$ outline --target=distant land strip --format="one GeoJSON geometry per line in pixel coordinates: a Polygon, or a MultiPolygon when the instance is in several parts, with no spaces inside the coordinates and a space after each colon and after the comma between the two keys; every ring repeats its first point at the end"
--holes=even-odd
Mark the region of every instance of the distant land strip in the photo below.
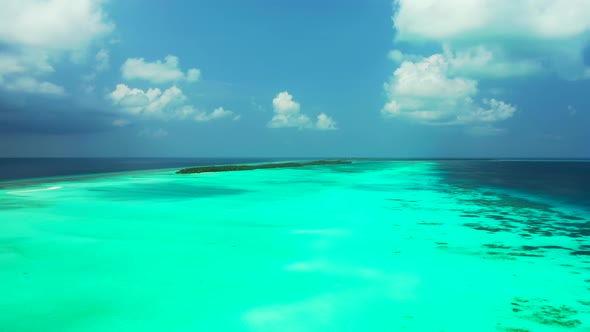
{"type": "Polygon", "coordinates": [[[350,164],[352,161],[340,160],[318,160],[320,161],[302,162],[269,163],[265,164],[251,165],[230,165],[208,166],[204,166],[187,168],[177,171],[177,174],[190,174],[199,173],[218,172],[239,171],[243,171],[261,169],[284,168],[291,168],[311,166],[328,165],[350,164]]]}

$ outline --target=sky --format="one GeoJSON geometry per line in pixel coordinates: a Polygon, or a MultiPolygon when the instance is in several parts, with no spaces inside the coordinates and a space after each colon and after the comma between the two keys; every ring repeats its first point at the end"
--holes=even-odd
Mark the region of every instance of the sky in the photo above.
{"type": "Polygon", "coordinates": [[[590,0],[221,0],[168,1],[150,0],[0,0],[0,157],[370,157],[419,158],[590,158],[590,0]]]}

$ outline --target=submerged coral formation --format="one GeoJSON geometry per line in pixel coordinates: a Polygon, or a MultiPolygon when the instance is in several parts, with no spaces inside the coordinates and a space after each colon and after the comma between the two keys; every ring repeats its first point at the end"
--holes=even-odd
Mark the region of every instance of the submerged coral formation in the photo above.
{"type": "Polygon", "coordinates": [[[579,326],[583,323],[577,318],[578,312],[571,307],[566,305],[550,305],[548,300],[539,298],[529,299],[517,298],[511,304],[513,312],[517,313],[521,317],[543,325],[547,325],[558,326],[568,328],[574,328],[579,326]]]}

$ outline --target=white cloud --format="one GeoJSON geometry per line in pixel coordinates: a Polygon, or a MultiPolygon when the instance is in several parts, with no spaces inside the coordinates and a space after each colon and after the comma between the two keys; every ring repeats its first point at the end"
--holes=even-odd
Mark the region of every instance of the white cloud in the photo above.
{"type": "Polygon", "coordinates": [[[18,52],[11,53],[5,52],[7,53],[0,53],[0,76],[4,75],[28,73],[43,74],[54,72],[54,67],[49,63],[47,54],[42,54],[18,52]]]}
{"type": "Polygon", "coordinates": [[[49,82],[38,77],[49,75],[54,72],[54,68],[49,62],[47,55],[41,53],[37,54],[33,52],[14,51],[0,54],[0,86],[6,90],[36,94],[65,95],[64,88],[54,83],[49,82]]]}
{"type": "Polygon", "coordinates": [[[170,87],[163,92],[157,88],[151,88],[145,91],[137,88],[130,88],[124,84],[118,84],[115,90],[110,93],[110,97],[114,104],[119,106],[123,111],[134,114],[139,114],[162,118],[168,118],[172,117],[176,109],[180,109],[180,105],[187,99],[181,90],[175,86],[170,87]]]}
{"type": "MultiPolygon", "coordinates": [[[[388,100],[380,112],[387,117],[403,118],[433,125],[468,125],[468,132],[479,135],[498,135],[505,131],[492,125],[510,119],[517,111],[517,107],[501,100],[483,98],[478,88],[480,80],[501,79],[553,73],[567,79],[590,78],[590,69],[585,66],[582,51],[590,35],[590,2],[583,0],[547,0],[525,1],[503,0],[394,0],[395,11],[393,19],[397,42],[401,44],[428,45],[439,45],[442,51],[424,56],[403,53],[400,49],[389,52],[389,58],[400,65],[385,85],[388,100]]],[[[499,89],[487,87],[482,95],[498,94],[499,89]]]]}
{"type": "Polygon", "coordinates": [[[97,71],[103,71],[109,68],[109,63],[110,57],[109,53],[106,49],[102,49],[96,54],[95,59],[97,63],[96,68],[97,71]]]}
{"type": "Polygon", "coordinates": [[[385,117],[401,117],[427,124],[450,125],[499,122],[511,118],[516,111],[514,106],[495,99],[483,99],[480,105],[473,100],[478,92],[476,80],[451,75],[449,71],[449,63],[442,54],[436,54],[417,62],[405,61],[394,73],[389,82],[384,85],[389,100],[381,111],[385,117]]]}
{"type": "Polygon", "coordinates": [[[424,58],[418,55],[404,53],[397,49],[393,49],[395,50],[391,50],[388,54],[388,58],[394,62],[397,63],[401,63],[405,61],[414,61],[424,58]]]}
{"type": "Polygon", "coordinates": [[[183,103],[187,98],[180,89],[175,86],[167,89],[159,95],[160,89],[150,89],[155,93],[150,94],[148,89],[148,96],[153,96],[149,104],[145,109],[146,113],[160,114],[167,109],[176,107],[183,103]]]}
{"type": "Polygon", "coordinates": [[[315,124],[311,120],[307,115],[300,113],[300,104],[292,99],[294,97],[285,91],[278,94],[273,100],[273,109],[275,114],[268,124],[268,127],[273,128],[279,128],[292,127],[302,129],[308,129],[329,130],[336,129],[335,123],[333,119],[323,113],[319,115],[315,124]]]}
{"type": "Polygon", "coordinates": [[[502,121],[511,118],[517,110],[514,106],[492,98],[493,99],[483,99],[482,102],[485,106],[477,106],[469,112],[464,114],[459,114],[457,117],[458,122],[462,123],[481,122],[488,123],[502,121]]]}
{"type": "Polygon", "coordinates": [[[503,54],[503,50],[498,48],[493,51],[487,47],[483,46],[468,47],[456,52],[452,51],[449,45],[443,45],[444,55],[449,64],[449,70],[452,74],[483,78],[501,78],[517,76],[526,76],[539,73],[544,70],[541,61],[534,59],[511,59],[503,54]]]}
{"type": "Polygon", "coordinates": [[[173,86],[163,91],[157,88],[150,88],[146,90],[131,88],[124,84],[118,84],[115,90],[110,93],[107,97],[122,111],[129,114],[165,120],[170,120],[174,119],[181,120],[190,119],[197,122],[202,122],[231,117],[235,120],[239,119],[239,115],[220,107],[209,113],[199,110],[190,105],[186,105],[187,98],[184,94],[182,90],[175,86],[173,86]]]}
{"type": "Polygon", "coordinates": [[[201,74],[200,70],[195,68],[191,68],[193,69],[189,69],[187,73],[186,78],[188,82],[196,82],[200,80],[201,74]]]}
{"type": "Polygon", "coordinates": [[[583,0],[545,0],[525,1],[503,0],[447,0],[443,1],[435,0],[394,0],[399,9],[394,17],[394,24],[398,32],[398,39],[405,40],[420,38],[435,40],[447,40],[463,38],[468,34],[486,38],[522,37],[544,39],[568,38],[577,37],[590,30],[590,2],[583,0]]]}
{"type": "Polygon", "coordinates": [[[91,41],[112,31],[115,27],[108,19],[102,8],[104,0],[47,0],[43,1],[35,0],[3,0],[0,15],[0,41],[10,44],[51,49],[71,50],[86,46],[91,41]]]}
{"type": "MultiPolygon", "coordinates": [[[[459,73],[476,77],[504,77],[529,75],[544,72],[555,72],[568,79],[586,78],[590,76],[590,70],[585,67],[582,52],[587,42],[590,31],[590,0],[544,0],[526,1],[504,0],[444,0],[394,0],[396,10],[393,18],[397,41],[422,43],[426,41],[434,41],[446,46],[449,57],[451,68],[459,73]]],[[[391,53],[394,59],[399,58],[399,53],[391,53]]]]}
{"type": "Polygon", "coordinates": [[[311,127],[311,122],[308,116],[300,113],[300,104],[294,101],[292,95],[285,91],[278,94],[273,100],[273,107],[275,114],[268,125],[269,127],[274,128],[290,127],[307,128],[311,127]]]}
{"type": "Polygon", "coordinates": [[[205,122],[209,121],[228,117],[232,117],[234,121],[235,120],[239,120],[239,116],[235,116],[233,112],[231,111],[225,110],[224,108],[220,107],[209,113],[200,111],[196,111],[193,117],[194,120],[198,122],[205,122]]]}
{"type": "MultiPolygon", "coordinates": [[[[460,76],[476,78],[501,78],[517,76],[525,76],[539,73],[544,70],[541,61],[536,59],[510,59],[501,48],[496,47],[492,50],[490,46],[484,46],[480,45],[472,47],[466,47],[456,51],[451,48],[449,44],[442,45],[443,51],[440,56],[448,68],[449,73],[460,76]]],[[[401,64],[405,62],[419,63],[427,57],[411,54],[406,54],[397,49],[389,52],[388,58],[394,62],[401,64]]]]}
{"type": "Polygon", "coordinates": [[[278,94],[272,101],[272,103],[275,114],[268,125],[271,128],[295,127],[302,128],[307,128],[311,127],[311,122],[307,115],[299,113],[300,107],[299,103],[293,100],[293,96],[286,91],[278,94]]]}
{"type": "Polygon", "coordinates": [[[199,80],[201,74],[199,69],[193,68],[189,69],[185,75],[179,67],[179,60],[177,56],[169,55],[165,57],[163,62],[159,60],[152,62],[146,62],[144,58],[131,58],[127,59],[121,68],[122,74],[124,79],[129,80],[139,79],[148,81],[157,84],[180,81],[185,80],[189,82],[195,82],[199,80]]]}
{"type": "Polygon", "coordinates": [[[318,115],[316,124],[316,128],[320,130],[333,130],[337,129],[335,121],[330,117],[323,113],[319,114],[321,115],[318,115]]]}
{"type": "Polygon", "coordinates": [[[394,73],[394,84],[389,86],[391,95],[397,95],[421,97],[447,97],[456,98],[468,96],[477,93],[477,81],[460,77],[450,78],[447,75],[449,65],[442,55],[436,54],[416,63],[408,61],[403,62],[399,68],[394,73]]]}
{"type": "Polygon", "coordinates": [[[391,50],[388,54],[389,59],[395,62],[399,63],[403,62],[404,58],[404,54],[399,50],[395,49],[397,50],[391,50]]]}
{"type": "Polygon", "coordinates": [[[0,12],[0,42],[4,47],[0,59],[0,85],[7,90],[43,94],[64,95],[64,88],[43,78],[54,71],[53,63],[75,58],[87,53],[86,50],[93,42],[111,32],[115,27],[108,19],[102,8],[105,0],[81,0],[77,1],[59,0],[4,0],[0,12]]]}
{"type": "Polygon", "coordinates": [[[28,77],[22,76],[7,82],[0,81],[0,83],[6,90],[13,91],[50,95],[61,96],[65,94],[64,88],[58,85],[49,82],[43,81],[39,81],[33,77],[28,77]]]}

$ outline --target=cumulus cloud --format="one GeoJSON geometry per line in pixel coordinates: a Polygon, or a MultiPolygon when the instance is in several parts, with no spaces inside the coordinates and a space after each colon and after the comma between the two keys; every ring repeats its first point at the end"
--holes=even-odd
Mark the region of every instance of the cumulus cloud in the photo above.
{"type": "Polygon", "coordinates": [[[404,118],[427,124],[444,125],[470,125],[468,132],[480,135],[497,135],[505,131],[491,124],[511,119],[517,111],[517,107],[503,100],[484,98],[501,90],[489,86],[483,93],[477,88],[482,80],[495,80],[544,74],[556,74],[566,79],[590,78],[590,69],[584,65],[583,50],[590,35],[590,2],[583,0],[550,0],[528,1],[498,0],[444,0],[394,0],[394,12],[393,19],[397,45],[438,45],[441,51],[424,54],[406,54],[399,50],[390,51],[388,57],[400,65],[385,85],[388,100],[380,112],[387,117],[404,118]]]}
{"type": "Polygon", "coordinates": [[[196,82],[200,80],[201,74],[200,70],[195,68],[193,68],[188,70],[186,76],[186,80],[189,82],[196,82]]]}
{"type": "Polygon", "coordinates": [[[70,50],[85,46],[91,41],[99,36],[107,34],[113,30],[114,26],[108,19],[102,8],[104,0],[79,0],[75,1],[63,0],[48,0],[44,1],[32,0],[4,0],[2,4],[2,11],[0,11],[0,40],[9,44],[55,49],[70,50]]]}
{"type": "Polygon", "coordinates": [[[582,52],[587,43],[590,30],[590,2],[583,0],[550,0],[528,1],[500,0],[447,0],[443,1],[429,0],[393,0],[396,9],[393,19],[397,41],[421,43],[427,41],[437,42],[446,47],[447,51],[456,61],[450,65],[467,74],[484,77],[493,76],[505,77],[528,75],[543,72],[555,72],[569,79],[588,77],[589,70],[585,67],[582,52]]]}
{"type": "Polygon", "coordinates": [[[415,38],[420,38],[436,40],[444,40],[461,39],[467,34],[487,38],[509,38],[517,36],[542,39],[565,38],[576,37],[590,30],[590,3],[585,0],[549,0],[527,1],[499,0],[447,0],[443,1],[433,0],[394,0],[399,9],[394,18],[394,23],[398,33],[398,38],[404,40],[411,40],[415,38]]]}
{"type": "Polygon", "coordinates": [[[300,104],[294,101],[292,95],[285,91],[278,94],[273,100],[273,107],[275,114],[268,125],[269,127],[274,128],[290,127],[307,128],[311,128],[311,122],[309,117],[300,113],[300,104]]]}
{"type": "Polygon", "coordinates": [[[464,123],[479,122],[488,123],[502,121],[511,118],[517,110],[514,106],[493,98],[491,99],[483,99],[482,102],[483,106],[476,106],[465,113],[457,115],[457,121],[460,123],[464,123]]]}
{"type": "Polygon", "coordinates": [[[280,128],[291,127],[303,129],[331,130],[336,129],[336,124],[334,120],[322,112],[317,118],[316,124],[308,116],[300,112],[300,104],[293,99],[293,96],[286,91],[285,91],[278,94],[273,100],[272,105],[273,103],[274,116],[268,124],[268,127],[273,128],[280,128]]]}
{"type": "MultiPolygon", "coordinates": [[[[449,72],[453,74],[476,78],[503,78],[519,76],[524,76],[542,73],[545,69],[543,67],[542,61],[538,59],[516,59],[510,58],[502,48],[491,45],[479,45],[471,47],[465,47],[455,50],[448,44],[442,44],[443,52],[439,53],[447,64],[449,72]]],[[[419,62],[427,57],[414,54],[408,54],[396,49],[388,52],[388,58],[396,63],[401,64],[407,61],[412,62],[419,62]]]]}
{"type": "Polygon", "coordinates": [[[421,97],[450,97],[455,98],[468,96],[477,93],[477,81],[459,77],[449,78],[447,75],[449,65],[442,55],[437,54],[415,63],[408,61],[403,62],[399,68],[394,73],[394,82],[389,86],[391,95],[399,95],[421,97]]]}
{"type": "Polygon", "coordinates": [[[123,78],[127,80],[145,80],[157,84],[181,81],[181,80],[185,80],[189,82],[195,82],[199,80],[201,74],[199,69],[193,68],[189,69],[186,74],[179,68],[179,58],[173,55],[169,55],[165,57],[164,61],[158,60],[154,62],[149,62],[142,58],[131,58],[127,59],[121,68],[123,78]]]}
{"type": "Polygon", "coordinates": [[[333,130],[337,129],[335,121],[324,113],[321,113],[321,114],[317,116],[316,127],[317,129],[322,130],[333,130]]]}
{"type": "Polygon", "coordinates": [[[393,74],[389,82],[384,85],[389,100],[380,112],[387,117],[401,117],[427,124],[450,125],[478,123],[488,123],[506,120],[516,112],[516,107],[496,99],[484,99],[478,104],[473,100],[478,93],[477,81],[468,78],[454,76],[449,73],[449,63],[442,54],[436,54],[417,62],[405,61],[393,74]]]}
{"type": "Polygon", "coordinates": [[[110,93],[110,97],[114,104],[118,106],[127,113],[144,115],[163,118],[168,118],[173,116],[175,112],[186,99],[184,93],[178,87],[173,86],[163,91],[157,88],[151,88],[145,91],[137,88],[130,88],[124,84],[118,84],[115,90],[110,93]]]}
{"type": "Polygon", "coordinates": [[[43,77],[51,74],[54,70],[52,62],[62,61],[69,57],[63,55],[70,55],[70,59],[77,54],[85,54],[84,50],[90,46],[93,42],[111,32],[114,28],[102,8],[104,0],[81,0],[77,1],[57,0],[40,1],[36,0],[7,0],[2,2],[2,9],[0,13],[0,42],[3,46],[3,52],[0,56],[0,86],[8,90],[30,93],[43,94],[63,95],[63,87],[48,81],[43,77]]]}
{"type": "Polygon", "coordinates": [[[222,107],[218,107],[220,108],[217,108],[213,111],[209,113],[200,111],[196,111],[194,115],[193,119],[198,122],[205,122],[209,121],[223,118],[232,117],[234,121],[239,119],[239,116],[233,115],[235,114],[231,111],[226,110],[222,107]]]}
{"type": "Polygon", "coordinates": [[[238,115],[231,111],[226,110],[220,107],[209,113],[199,110],[192,106],[186,104],[188,99],[180,88],[173,86],[163,91],[157,88],[150,88],[146,90],[142,90],[137,88],[131,88],[124,84],[118,84],[115,90],[110,93],[108,97],[114,105],[118,106],[120,110],[128,114],[164,120],[181,120],[190,119],[197,122],[203,122],[230,117],[235,120],[239,119],[238,115]]]}

